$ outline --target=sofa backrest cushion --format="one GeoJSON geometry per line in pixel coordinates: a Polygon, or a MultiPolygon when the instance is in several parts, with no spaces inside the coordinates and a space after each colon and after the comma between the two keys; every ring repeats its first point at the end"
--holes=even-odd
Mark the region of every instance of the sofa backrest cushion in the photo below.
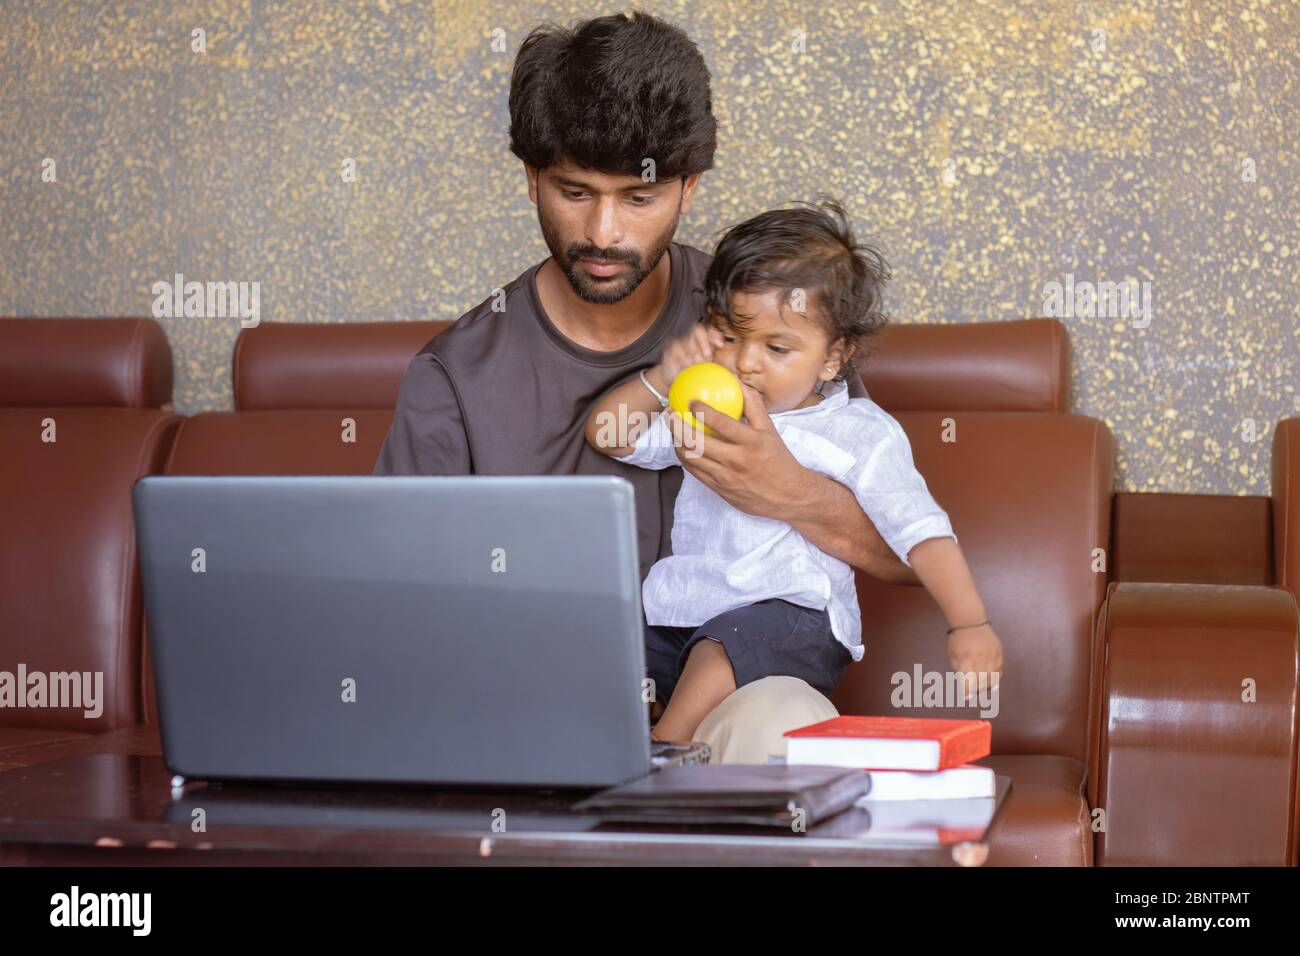
{"type": "Polygon", "coordinates": [[[159,408],[171,403],[173,375],[171,350],[161,327],[151,318],[0,318],[0,407],[88,406],[130,408],[159,408]]]}
{"type": "Polygon", "coordinates": [[[890,324],[870,343],[871,353],[861,367],[862,377],[872,399],[892,413],[913,410],[1065,412],[1069,410],[1070,352],[1067,329],[1057,319],[1033,319],[991,323],[931,324],[890,324]]]}
{"type": "Polygon", "coordinates": [[[394,409],[401,378],[414,355],[452,322],[419,321],[413,322],[300,324],[266,323],[239,332],[231,367],[236,411],[330,409],[394,409]]]}

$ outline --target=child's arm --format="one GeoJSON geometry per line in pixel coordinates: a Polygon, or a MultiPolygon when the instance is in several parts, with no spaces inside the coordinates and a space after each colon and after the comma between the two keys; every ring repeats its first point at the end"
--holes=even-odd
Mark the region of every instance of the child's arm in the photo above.
{"type": "MultiPolygon", "coordinates": [[[[622,458],[632,454],[638,439],[652,418],[663,410],[658,399],[645,386],[638,375],[634,375],[597,400],[589,414],[585,432],[588,443],[597,450],[611,457],[622,458]]],[[[666,396],[676,375],[687,366],[712,360],[714,348],[706,324],[696,324],[690,333],[668,343],[665,347],[659,364],[646,371],[646,376],[657,391],[666,396]]]]}
{"type": "MultiPolygon", "coordinates": [[[[924,479],[915,468],[909,439],[896,420],[884,413],[874,415],[876,428],[869,428],[869,449],[844,482],[852,488],[864,510],[894,552],[909,565],[942,610],[952,630],[948,637],[948,655],[955,672],[989,672],[988,686],[998,682],[1003,663],[1001,643],[991,625],[984,622],[988,613],[978,592],[948,516],[930,494],[924,479]]],[[[965,681],[968,698],[978,689],[973,676],[965,681]]]]}
{"type": "MultiPolygon", "coordinates": [[[[908,555],[908,560],[918,577],[944,613],[950,628],[956,628],[948,636],[948,649],[950,661],[955,671],[962,672],[988,673],[987,686],[996,686],[1003,664],[1002,645],[987,618],[987,611],[973,581],[968,565],[956,540],[946,537],[935,537],[923,541],[913,547],[908,555]]],[[[968,679],[966,683],[967,696],[971,696],[977,691],[973,680],[968,679]]]]}
{"type": "Polygon", "coordinates": [[[976,589],[960,546],[955,539],[948,537],[935,537],[920,542],[908,553],[908,560],[919,578],[944,613],[950,627],[977,624],[987,618],[986,609],[976,589]]]}
{"type": "MultiPolygon", "coordinates": [[[[652,416],[661,412],[660,402],[645,386],[637,374],[610,390],[593,405],[586,424],[586,439],[591,446],[607,456],[621,458],[631,454],[638,438],[650,423],[652,416]]],[[[646,370],[645,374],[652,385],[662,394],[667,395],[670,382],[665,382],[661,365],[646,370]]]]}

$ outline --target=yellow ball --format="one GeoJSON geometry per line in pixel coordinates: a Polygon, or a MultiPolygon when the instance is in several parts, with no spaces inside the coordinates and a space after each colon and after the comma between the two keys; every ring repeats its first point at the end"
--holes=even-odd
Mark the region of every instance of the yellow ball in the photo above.
{"type": "Polygon", "coordinates": [[[668,397],[670,405],[688,425],[703,429],[706,435],[715,433],[696,418],[689,410],[689,402],[698,400],[736,420],[740,419],[744,406],[744,397],[739,380],[733,373],[720,364],[710,362],[696,364],[683,369],[671,383],[668,397]]]}

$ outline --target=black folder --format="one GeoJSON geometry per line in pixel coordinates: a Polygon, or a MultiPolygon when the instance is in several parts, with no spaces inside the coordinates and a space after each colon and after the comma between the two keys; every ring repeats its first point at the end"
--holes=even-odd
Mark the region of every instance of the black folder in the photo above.
{"type": "Polygon", "coordinates": [[[791,829],[798,820],[805,829],[848,808],[870,791],[870,775],[859,769],[809,765],[705,764],[669,767],[632,782],[597,793],[574,806],[575,811],[597,815],[602,821],[639,823],[741,825],[771,826],[791,829]]]}

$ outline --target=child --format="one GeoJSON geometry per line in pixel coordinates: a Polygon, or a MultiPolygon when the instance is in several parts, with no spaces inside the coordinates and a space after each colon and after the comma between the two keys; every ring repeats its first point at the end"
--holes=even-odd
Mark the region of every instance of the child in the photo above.
{"type": "MultiPolygon", "coordinates": [[[[662,400],[680,370],[698,362],[715,361],[738,375],[750,408],[756,392],[787,449],[801,465],[848,486],[891,549],[914,570],[949,618],[949,657],[956,671],[990,672],[995,684],[1003,656],[945,512],[937,505],[914,466],[907,437],[898,422],[868,398],[848,398],[846,382],[862,358],[864,341],[887,322],[880,308],[888,267],[875,249],[856,242],[844,210],[831,200],[815,206],[768,211],[730,229],[719,244],[705,281],[708,316],[688,335],[667,344],[660,363],[610,390],[593,408],[585,432],[592,447],[618,460],[653,470],[680,465],[677,450],[694,455],[710,437],[687,426],[662,400]]],[[[850,661],[862,660],[861,624],[853,571],[845,562],[818,549],[785,522],[741,512],[687,471],[675,504],[671,555],[655,563],[643,584],[647,669],[664,709],[652,738],[689,741],[703,717],[739,686],[770,675],[798,676],[829,697],[850,661]]]]}

